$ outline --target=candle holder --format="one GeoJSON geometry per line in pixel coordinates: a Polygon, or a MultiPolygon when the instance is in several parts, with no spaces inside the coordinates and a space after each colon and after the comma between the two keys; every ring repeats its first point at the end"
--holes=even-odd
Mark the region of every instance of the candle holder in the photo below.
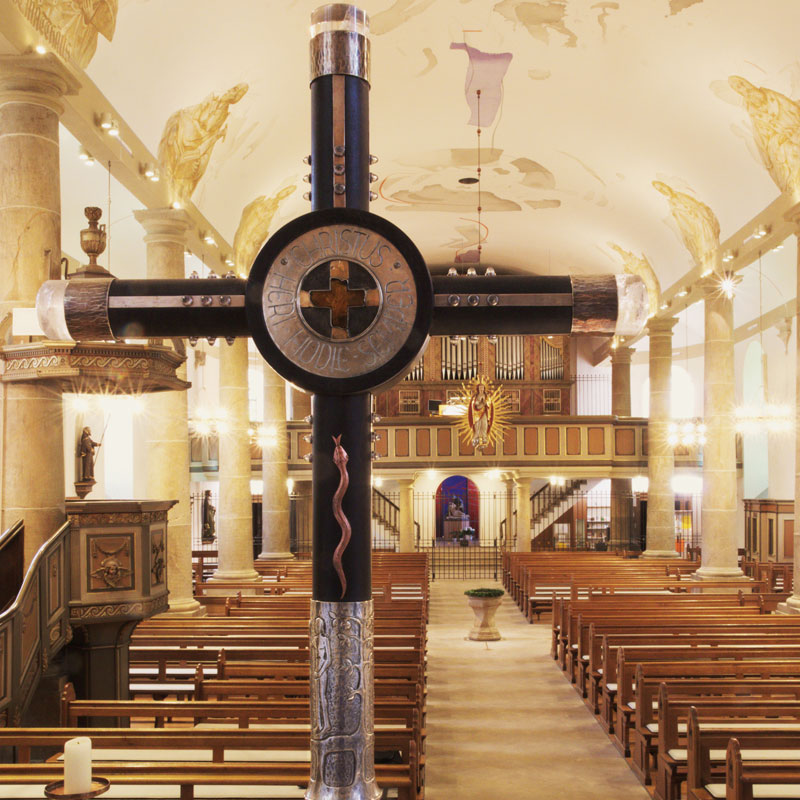
{"type": "Polygon", "coordinates": [[[110,787],[110,780],[100,777],[93,777],[90,791],[83,793],[66,793],[64,787],[64,781],[60,780],[51,782],[44,787],[44,792],[46,797],[60,800],[89,800],[106,792],[110,787]]]}

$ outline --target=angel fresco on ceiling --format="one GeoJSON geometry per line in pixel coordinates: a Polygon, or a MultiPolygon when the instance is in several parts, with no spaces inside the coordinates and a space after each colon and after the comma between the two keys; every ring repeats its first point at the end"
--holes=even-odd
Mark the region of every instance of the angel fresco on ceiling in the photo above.
{"type": "Polygon", "coordinates": [[[54,30],[65,41],[70,57],[80,68],[86,68],[94,55],[96,50],[98,35],[102,35],[109,41],[113,40],[118,10],[118,0],[40,0],[38,14],[32,15],[31,22],[49,41],[54,30]],[[48,21],[53,31],[47,30],[43,20],[48,21]]]}
{"type": "Polygon", "coordinates": [[[230,113],[230,106],[239,102],[248,90],[248,84],[240,83],[220,95],[211,94],[201,103],[181,109],[170,116],[165,125],[158,151],[158,159],[165,173],[171,202],[188,202],[208,167],[212,152],[217,142],[224,139],[227,131],[226,123],[230,113]]]}
{"type": "Polygon", "coordinates": [[[707,265],[715,256],[719,247],[720,227],[718,219],[709,206],[688,194],[678,191],[661,181],[655,180],[652,184],[655,189],[667,197],[673,218],[677,225],[682,241],[692,256],[697,266],[707,265]]]}
{"type": "Polygon", "coordinates": [[[764,87],[757,87],[742,77],[732,75],[727,82],[743,99],[753,126],[754,137],[765,167],[773,180],[782,192],[788,192],[796,199],[800,199],[800,104],[778,92],[764,87]]]}
{"type": "Polygon", "coordinates": [[[240,273],[245,274],[249,271],[257,253],[269,235],[273,219],[277,213],[281,202],[294,192],[297,187],[289,185],[270,197],[263,195],[257,198],[247,205],[242,211],[239,224],[235,234],[233,244],[236,266],[240,273]]]}

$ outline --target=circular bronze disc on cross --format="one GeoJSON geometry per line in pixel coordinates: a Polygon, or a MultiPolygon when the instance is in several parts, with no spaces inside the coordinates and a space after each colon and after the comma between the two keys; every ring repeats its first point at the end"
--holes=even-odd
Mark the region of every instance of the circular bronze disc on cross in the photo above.
{"type": "Polygon", "coordinates": [[[376,389],[403,375],[424,348],[430,326],[433,306],[433,291],[430,275],[418,249],[400,229],[379,216],[354,209],[338,208],[308,213],[278,230],[265,244],[256,259],[247,282],[246,307],[249,328],[260,353],[282,377],[305,390],[325,394],[352,394],[376,389]]]}

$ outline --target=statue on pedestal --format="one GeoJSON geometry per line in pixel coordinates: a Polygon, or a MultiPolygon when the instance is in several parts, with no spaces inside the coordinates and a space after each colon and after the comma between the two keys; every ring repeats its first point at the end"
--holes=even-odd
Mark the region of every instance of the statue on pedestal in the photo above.
{"type": "Polygon", "coordinates": [[[92,438],[90,427],[84,426],[78,443],[77,456],[80,461],[79,472],[79,479],[75,481],[75,485],[76,493],[81,499],[85,498],[95,484],[94,469],[96,457],[95,452],[97,448],[101,446],[102,442],[95,442],[92,438]]]}
{"type": "Polygon", "coordinates": [[[201,540],[204,542],[213,542],[215,535],[215,524],[216,510],[212,503],[210,490],[205,490],[203,498],[202,515],[202,531],[201,540]]]}

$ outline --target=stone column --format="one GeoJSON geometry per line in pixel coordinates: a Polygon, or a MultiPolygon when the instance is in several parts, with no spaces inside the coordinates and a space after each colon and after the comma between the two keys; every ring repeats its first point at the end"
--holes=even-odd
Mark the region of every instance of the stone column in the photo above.
{"type": "MultiPolygon", "coordinates": [[[[786,603],[780,605],[779,610],[788,613],[800,614],[800,319],[796,318],[795,322],[797,346],[795,372],[796,389],[795,418],[795,447],[794,534],[794,548],[793,595],[788,598],[786,603]]],[[[790,210],[786,217],[794,223],[797,240],[797,263],[796,278],[798,290],[800,291],[800,203],[790,210]]]]}
{"type": "Polygon", "coordinates": [[[262,544],[258,560],[290,559],[294,557],[290,549],[290,502],[287,485],[288,473],[289,442],[286,421],[286,398],[285,381],[264,361],[264,425],[266,436],[262,446],[263,499],[262,504],[262,544]]]}
{"type": "Polygon", "coordinates": [[[703,285],[705,300],[704,388],[704,418],[707,442],[703,449],[703,490],[701,520],[702,542],[702,564],[695,574],[696,578],[735,578],[744,576],[738,565],[738,534],[736,522],[737,484],[734,411],[735,402],[733,301],[721,290],[719,276],[705,279],[703,285]]]}
{"type": "Polygon", "coordinates": [[[311,395],[298,389],[292,388],[292,419],[297,420],[302,420],[311,414],[311,395]]]}
{"type": "Polygon", "coordinates": [[[648,469],[649,481],[647,511],[646,549],[642,556],[676,558],[674,522],[674,493],[672,487],[674,467],[674,455],[672,446],[668,443],[668,430],[671,414],[672,330],[678,319],[670,318],[650,319],[647,327],[649,336],[650,405],[648,427],[648,469]]]}
{"type": "MultiPolygon", "coordinates": [[[[219,507],[217,533],[219,556],[219,564],[211,580],[228,581],[256,581],[259,577],[254,568],[253,549],[251,477],[251,462],[249,441],[248,358],[247,339],[238,337],[232,345],[220,343],[220,407],[226,411],[226,430],[219,438],[219,507]]],[[[283,489],[285,494],[286,488],[284,480],[283,489]]]]}
{"type": "Polygon", "coordinates": [[[413,492],[414,480],[398,480],[399,532],[399,552],[415,552],[415,534],[413,500],[413,492]]]}
{"type": "Polygon", "coordinates": [[[530,490],[530,483],[529,479],[523,478],[519,478],[516,483],[517,536],[517,552],[529,552],[531,548],[531,513],[530,490]]]}
{"type": "Polygon", "coordinates": [[[514,515],[516,491],[516,484],[514,478],[506,478],[504,482],[506,487],[506,517],[505,540],[505,545],[506,549],[511,550],[515,533],[514,522],[514,515]]]}
{"type": "MultiPolygon", "coordinates": [[[[54,55],[4,56],[0,56],[0,319],[5,319],[14,307],[32,307],[41,282],[58,275],[61,255],[61,212],[59,144],[59,118],[63,111],[60,97],[77,92],[79,85],[54,55]]],[[[48,385],[33,383],[0,383],[0,400],[2,404],[0,498],[2,530],[21,518],[25,521],[24,559],[27,566],[39,548],[64,521],[65,485],[62,402],[59,392],[48,385]]]]}
{"type": "MultiPolygon", "coordinates": [[[[194,599],[192,588],[192,556],[190,492],[190,453],[188,419],[188,397],[186,391],[166,391],[148,396],[145,435],[146,491],[148,499],[178,500],[168,515],[167,578],[169,593],[169,615],[193,616],[205,614],[205,608],[194,599]]],[[[184,254],[187,230],[191,227],[191,219],[185,211],[168,208],[135,211],[134,216],[144,229],[147,248],[147,279],[183,279],[185,271],[184,254]]],[[[186,365],[182,364],[176,374],[181,379],[186,379],[186,365]]]]}
{"type": "MultiPolygon", "coordinates": [[[[611,413],[617,417],[629,417],[631,413],[631,358],[634,351],[631,347],[619,346],[611,351],[612,388],[611,413]]],[[[610,546],[617,547],[621,544],[628,544],[629,527],[632,516],[632,494],[630,478],[611,478],[610,514],[611,528],[611,539],[610,546]]]]}

